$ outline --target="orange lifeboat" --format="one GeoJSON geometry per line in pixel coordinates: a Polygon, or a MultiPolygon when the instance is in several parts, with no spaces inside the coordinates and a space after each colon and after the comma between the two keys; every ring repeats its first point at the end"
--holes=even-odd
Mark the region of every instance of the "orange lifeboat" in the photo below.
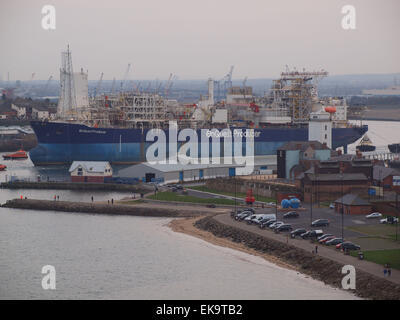
{"type": "Polygon", "coordinates": [[[7,166],[0,164],[0,171],[4,171],[7,167],[7,166]]]}
{"type": "Polygon", "coordinates": [[[27,153],[23,150],[22,149],[14,153],[10,154],[3,155],[3,158],[6,160],[15,160],[26,159],[28,158],[27,153]]]}
{"type": "Polygon", "coordinates": [[[336,107],[332,106],[327,106],[329,107],[325,107],[325,111],[331,114],[336,113],[336,107]]]}

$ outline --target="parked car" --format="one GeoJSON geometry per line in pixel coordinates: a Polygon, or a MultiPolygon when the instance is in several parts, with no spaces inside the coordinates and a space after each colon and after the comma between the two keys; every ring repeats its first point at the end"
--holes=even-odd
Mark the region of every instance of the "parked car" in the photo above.
{"type": "Polygon", "coordinates": [[[242,212],[238,214],[235,216],[235,220],[240,221],[241,221],[247,217],[247,216],[252,215],[252,212],[248,211],[243,211],[245,212],[242,212]]]}
{"type": "Polygon", "coordinates": [[[339,248],[343,249],[344,250],[360,250],[360,246],[357,245],[350,242],[343,242],[339,248]]]}
{"type": "Polygon", "coordinates": [[[292,238],[297,237],[295,236],[300,236],[300,235],[305,233],[308,231],[305,229],[300,228],[293,230],[291,233],[292,238]]]}
{"type": "Polygon", "coordinates": [[[270,229],[274,229],[283,224],[285,223],[281,221],[275,221],[277,222],[273,223],[270,225],[269,226],[270,229]]]}
{"type": "Polygon", "coordinates": [[[321,230],[311,230],[306,232],[302,234],[301,233],[301,237],[304,239],[314,238],[318,238],[319,236],[323,235],[323,231],[321,230]]]}
{"type": "Polygon", "coordinates": [[[380,222],[382,224],[391,224],[398,223],[398,218],[392,217],[393,216],[389,216],[389,217],[381,219],[380,222]]]}
{"type": "Polygon", "coordinates": [[[334,239],[337,237],[335,236],[328,236],[330,237],[326,237],[320,240],[317,241],[322,244],[323,244],[329,241],[330,240],[334,239]]]}
{"type": "Polygon", "coordinates": [[[367,220],[368,219],[381,218],[382,216],[382,214],[378,212],[373,212],[375,213],[372,213],[368,215],[366,215],[367,220]]]}
{"type": "Polygon", "coordinates": [[[253,221],[254,222],[252,223],[259,224],[268,220],[272,219],[276,219],[276,214],[260,214],[258,218],[257,219],[253,221]]]}
{"type": "Polygon", "coordinates": [[[276,222],[276,219],[270,219],[265,222],[260,224],[259,227],[262,229],[266,228],[264,227],[268,227],[272,224],[276,222]]]}
{"type": "Polygon", "coordinates": [[[334,203],[330,203],[329,208],[331,209],[335,209],[335,204],[334,203]]]}
{"type": "Polygon", "coordinates": [[[331,234],[324,234],[316,239],[318,240],[318,241],[330,236],[334,236],[331,234]]]}
{"type": "Polygon", "coordinates": [[[292,231],[292,226],[289,224],[282,224],[277,227],[275,229],[276,232],[291,231],[292,231]]]}
{"type": "Polygon", "coordinates": [[[263,215],[260,214],[255,214],[251,215],[245,218],[245,219],[243,220],[249,224],[255,223],[255,221],[263,215]]]}
{"type": "Polygon", "coordinates": [[[250,208],[244,208],[243,207],[242,212],[249,211],[253,213],[251,214],[255,214],[255,209],[253,208],[248,207],[250,208]]]}
{"type": "Polygon", "coordinates": [[[291,211],[286,213],[283,215],[283,218],[295,218],[299,217],[299,214],[295,211],[291,211]]]}
{"type": "Polygon", "coordinates": [[[343,242],[343,239],[341,238],[334,238],[330,240],[324,243],[329,246],[330,245],[335,245],[335,247],[338,243],[339,244],[343,242]]]}
{"type": "Polygon", "coordinates": [[[311,224],[312,227],[320,227],[329,226],[329,220],[327,219],[318,219],[314,221],[311,224]]]}

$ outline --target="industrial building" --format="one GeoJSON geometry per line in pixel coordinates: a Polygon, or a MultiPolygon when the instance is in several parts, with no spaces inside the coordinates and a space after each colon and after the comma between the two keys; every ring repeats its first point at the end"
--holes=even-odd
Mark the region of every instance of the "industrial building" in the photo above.
{"type": "MultiPolygon", "coordinates": [[[[136,164],[120,170],[118,175],[122,178],[136,178],[143,182],[157,182],[162,184],[175,183],[189,181],[194,181],[233,176],[240,175],[238,168],[243,168],[243,165],[231,164],[191,164],[185,165],[179,164],[151,164],[147,162],[144,163],[136,164]]],[[[263,157],[255,157],[253,174],[271,174],[276,168],[276,158],[273,156],[265,156],[263,157]]]]}

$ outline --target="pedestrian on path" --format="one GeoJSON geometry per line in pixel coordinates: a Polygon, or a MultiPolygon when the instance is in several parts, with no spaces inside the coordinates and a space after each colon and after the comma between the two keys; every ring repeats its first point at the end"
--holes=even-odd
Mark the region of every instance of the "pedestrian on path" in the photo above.
{"type": "Polygon", "coordinates": [[[57,195],[57,199],[59,202],[59,195],[57,195]]]}
{"type": "Polygon", "coordinates": [[[112,197],[111,202],[112,206],[114,202],[113,198],[112,197]]]}
{"type": "Polygon", "coordinates": [[[316,245],[315,248],[315,253],[318,254],[318,245],[316,245]]]}
{"type": "Polygon", "coordinates": [[[91,197],[91,201],[93,204],[94,199],[92,195],[91,197]]]}
{"type": "Polygon", "coordinates": [[[54,200],[55,202],[57,198],[55,194],[54,196],[54,200]]]}

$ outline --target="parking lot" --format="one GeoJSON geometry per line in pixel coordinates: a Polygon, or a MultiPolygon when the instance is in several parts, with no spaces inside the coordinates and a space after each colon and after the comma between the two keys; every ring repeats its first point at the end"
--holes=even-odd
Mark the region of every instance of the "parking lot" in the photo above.
{"type": "MultiPolygon", "coordinates": [[[[344,239],[360,246],[362,250],[373,250],[396,249],[400,249],[400,242],[393,241],[395,231],[389,229],[394,226],[383,225],[379,223],[379,219],[368,219],[363,215],[343,215],[343,229],[342,226],[342,215],[327,207],[319,207],[315,204],[312,211],[309,204],[302,204],[303,207],[298,210],[292,209],[299,213],[299,217],[295,218],[284,219],[283,216],[287,211],[282,211],[278,210],[277,215],[277,220],[291,225],[293,230],[300,228],[308,230],[314,230],[316,229],[323,230],[324,234],[331,234],[339,238],[342,238],[342,229],[344,239]],[[319,219],[328,219],[330,223],[328,227],[311,227],[311,222],[319,219]]],[[[228,198],[233,199],[233,197],[187,189],[188,193],[191,195],[203,198],[228,198]]],[[[257,213],[276,213],[275,207],[267,208],[254,208],[257,213]]],[[[265,232],[274,232],[268,228],[268,230],[259,230],[265,232]]],[[[252,228],[259,228],[255,224],[252,228]]],[[[281,232],[285,234],[290,232],[281,232]]],[[[334,245],[329,248],[335,248],[334,245]]]]}
{"type": "MultiPolygon", "coordinates": [[[[380,224],[378,219],[368,219],[363,215],[343,215],[343,229],[342,226],[342,215],[337,213],[334,209],[313,207],[312,213],[309,205],[305,205],[303,210],[292,210],[298,212],[299,217],[295,218],[283,218],[283,215],[287,212],[279,211],[277,213],[277,220],[291,225],[293,230],[299,228],[303,228],[307,230],[323,230],[324,234],[331,234],[339,238],[342,238],[342,228],[345,241],[349,241],[358,244],[365,250],[378,249],[400,248],[400,243],[396,243],[389,239],[380,239],[369,234],[367,234],[365,230],[374,229],[395,228],[392,226],[388,226],[380,224]],[[311,227],[311,222],[318,219],[329,219],[329,226],[323,227],[311,227]]],[[[276,213],[275,208],[255,208],[256,214],[267,213],[276,213]]],[[[266,228],[263,232],[273,232],[273,230],[266,228]]],[[[253,225],[254,229],[259,227],[257,225],[253,225]]],[[[283,234],[287,233],[291,232],[283,232],[283,234]]]]}

